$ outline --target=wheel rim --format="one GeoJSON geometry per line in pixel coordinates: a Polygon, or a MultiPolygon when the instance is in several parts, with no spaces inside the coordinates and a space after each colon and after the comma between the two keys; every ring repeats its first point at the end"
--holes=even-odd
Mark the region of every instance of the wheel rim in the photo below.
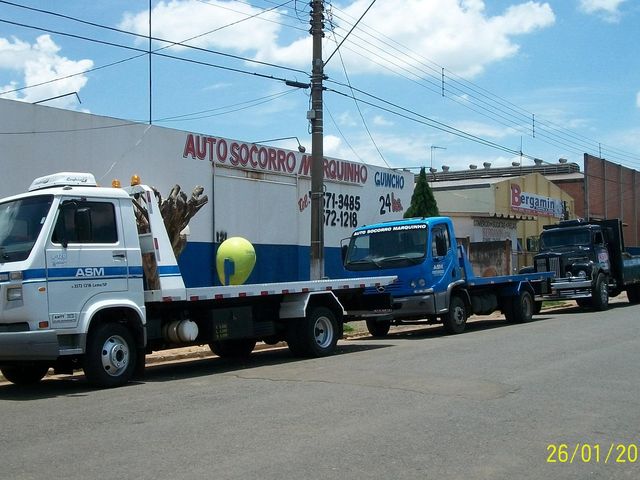
{"type": "Polygon", "coordinates": [[[130,356],[129,346],[121,336],[117,335],[113,335],[106,340],[101,351],[101,358],[104,371],[111,376],[116,377],[122,374],[127,368],[129,364],[130,356]]]}
{"type": "Polygon", "coordinates": [[[314,334],[315,340],[318,346],[322,348],[326,348],[330,346],[333,340],[333,325],[331,321],[328,317],[322,316],[315,321],[314,327],[314,334]]]}
{"type": "Polygon", "coordinates": [[[455,324],[459,326],[464,324],[465,322],[465,311],[463,307],[459,306],[455,306],[454,310],[453,311],[453,317],[455,324]]]}

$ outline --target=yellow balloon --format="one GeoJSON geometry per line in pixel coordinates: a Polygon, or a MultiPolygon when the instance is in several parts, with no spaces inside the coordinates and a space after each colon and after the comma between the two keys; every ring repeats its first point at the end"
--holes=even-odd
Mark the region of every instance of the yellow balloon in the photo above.
{"type": "Polygon", "coordinates": [[[227,285],[226,278],[228,274],[228,285],[239,285],[245,282],[251,273],[255,265],[256,259],[256,255],[253,245],[246,239],[239,237],[231,237],[224,241],[219,247],[216,256],[216,269],[222,285],[227,285]],[[227,265],[225,273],[225,262],[227,265]]]}

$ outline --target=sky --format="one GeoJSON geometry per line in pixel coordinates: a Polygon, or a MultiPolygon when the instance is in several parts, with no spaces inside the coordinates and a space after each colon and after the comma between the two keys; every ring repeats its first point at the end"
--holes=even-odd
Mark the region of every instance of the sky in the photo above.
{"type": "MultiPolygon", "coordinates": [[[[534,157],[553,164],[562,157],[581,166],[584,152],[640,170],[640,58],[637,47],[640,37],[640,0],[563,0],[533,1],[511,0],[325,0],[324,73],[324,155],[394,168],[434,167],[460,170],[487,162],[496,167],[533,164],[534,157]]],[[[310,90],[286,85],[287,80],[309,83],[313,43],[309,31],[309,2],[298,0],[126,0],[0,1],[0,97],[124,119],[242,141],[266,143],[295,150],[298,140],[311,152],[309,126],[310,90]],[[149,56],[149,4],[151,8],[151,51],[149,56]]]]}

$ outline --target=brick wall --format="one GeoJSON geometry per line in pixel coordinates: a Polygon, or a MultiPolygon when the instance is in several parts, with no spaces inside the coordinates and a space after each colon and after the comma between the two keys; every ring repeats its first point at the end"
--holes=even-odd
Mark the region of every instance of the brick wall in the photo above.
{"type": "Polygon", "coordinates": [[[623,222],[623,229],[626,246],[640,246],[640,172],[590,155],[584,154],[584,172],[585,176],[584,191],[584,217],[613,218],[620,218],[623,222]]]}

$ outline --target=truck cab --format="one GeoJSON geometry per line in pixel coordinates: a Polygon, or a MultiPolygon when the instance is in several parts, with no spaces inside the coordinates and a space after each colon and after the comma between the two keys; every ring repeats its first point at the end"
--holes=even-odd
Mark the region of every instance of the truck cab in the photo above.
{"type": "MultiPolygon", "coordinates": [[[[144,301],[142,282],[141,256],[130,196],[124,190],[98,187],[93,175],[64,172],[36,179],[26,193],[4,199],[0,204],[0,334],[0,359],[5,377],[28,380],[32,377],[43,376],[54,361],[63,370],[70,367],[85,350],[91,322],[102,309],[118,310],[124,322],[130,322],[137,343],[143,343],[144,301]]],[[[120,350],[113,355],[134,354],[120,350]]]]}
{"type": "Polygon", "coordinates": [[[343,250],[345,269],[355,274],[366,276],[384,274],[397,276],[397,281],[384,288],[393,296],[393,309],[390,317],[367,320],[367,326],[372,336],[385,336],[392,324],[423,323],[442,323],[446,332],[455,334],[464,332],[467,319],[471,314],[485,315],[500,309],[509,322],[518,323],[529,321],[535,311],[534,295],[543,280],[550,277],[550,273],[538,274],[507,275],[492,277],[475,277],[464,248],[457,244],[453,222],[448,216],[406,219],[361,227],[356,230],[343,250]]]}
{"type": "Polygon", "coordinates": [[[553,272],[554,277],[540,295],[540,299],[574,299],[581,306],[602,310],[608,308],[609,298],[618,295],[626,289],[630,294],[630,299],[635,297],[640,275],[638,260],[625,252],[622,223],[618,218],[606,220],[567,220],[554,225],[545,226],[540,238],[540,251],[534,258],[534,271],[539,272],[553,272]]]}
{"type": "Polygon", "coordinates": [[[398,280],[388,287],[394,298],[394,315],[405,319],[414,318],[422,318],[426,315],[435,315],[447,310],[450,293],[454,287],[462,281],[464,272],[457,262],[457,246],[451,221],[447,216],[417,219],[402,220],[362,227],[354,231],[346,252],[344,264],[346,270],[357,273],[366,272],[381,274],[387,271],[392,271],[398,276],[398,280]]]}

